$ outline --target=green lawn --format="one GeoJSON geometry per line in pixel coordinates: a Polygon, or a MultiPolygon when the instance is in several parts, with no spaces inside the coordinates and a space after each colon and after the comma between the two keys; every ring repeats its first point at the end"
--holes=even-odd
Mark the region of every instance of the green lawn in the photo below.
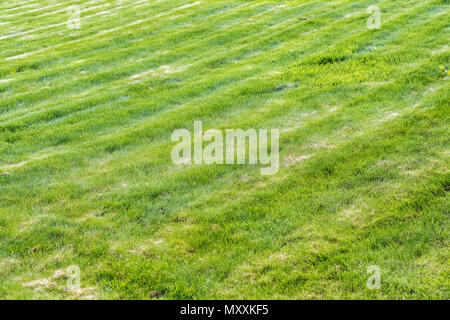
{"type": "Polygon", "coordinates": [[[94,1],[3,0],[0,6],[0,299],[450,299],[449,225],[450,203],[450,95],[449,74],[450,4],[449,0],[346,0],[238,1],[186,0],[94,1]],[[215,128],[280,128],[280,169],[276,175],[262,176],[258,165],[173,165],[171,134],[177,128],[193,129],[194,119],[203,121],[204,130],[215,128]],[[381,29],[367,29],[367,8],[375,4],[381,9],[381,29]],[[81,29],[68,28],[68,5],[81,5],[81,29]],[[366,284],[369,266],[380,267],[381,289],[370,290],[366,284]],[[67,267],[79,266],[81,290],[69,290],[67,267]]]}

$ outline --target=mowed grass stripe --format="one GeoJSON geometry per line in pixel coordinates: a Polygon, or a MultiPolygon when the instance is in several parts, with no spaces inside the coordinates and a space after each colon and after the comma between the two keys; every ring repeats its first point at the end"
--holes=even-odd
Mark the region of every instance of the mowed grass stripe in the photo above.
{"type": "Polygon", "coordinates": [[[2,8],[2,13],[4,13],[8,12],[25,8],[27,8],[42,5],[37,1],[26,1],[9,3],[6,1],[0,5],[0,8],[2,8]]]}
{"type": "MultiPolygon", "coordinates": [[[[60,22],[52,24],[45,24],[34,29],[27,30],[16,32],[13,33],[8,35],[0,36],[0,40],[3,40],[17,37],[22,36],[29,36],[34,34],[34,33],[63,26],[67,26],[67,17],[60,22]]],[[[84,13],[91,13],[90,15],[85,15],[84,18],[86,20],[97,17],[98,13],[93,13],[91,11],[99,10],[96,12],[101,13],[103,8],[107,6],[108,5],[104,4],[81,10],[84,13]]]]}
{"type": "MultiPolygon", "coordinates": [[[[191,258],[194,261],[199,254],[193,253],[189,253],[189,260],[184,260],[183,256],[178,260],[174,261],[171,257],[175,257],[171,254],[177,254],[178,257],[180,253],[179,251],[172,251],[173,249],[177,249],[176,247],[169,250],[167,248],[165,245],[164,249],[167,255],[163,259],[169,263],[177,265],[183,264],[183,260],[187,264],[192,265],[191,267],[186,269],[182,267],[182,269],[178,270],[168,275],[164,270],[160,270],[156,265],[154,266],[148,259],[140,261],[140,264],[131,266],[125,266],[118,261],[114,262],[111,259],[108,264],[113,268],[111,275],[115,274],[115,270],[114,266],[127,269],[131,275],[136,274],[133,271],[134,267],[140,268],[139,265],[145,269],[144,274],[147,279],[152,279],[151,283],[153,283],[153,288],[161,291],[162,292],[169,292],[173,293],[168,297],[186,297],[186,294],[190,293],[192,297],[198,297],[203,293],[204,293],[203,289],[197,287],[193,279],[192,287],[193,291],[190,290],[178,292],[173,290],[173,286],[180,285],[186,280],[186,276],[191,280],[195,275],[202,279],[205,277],[211,280],[215,278],[211,273],[205,274],[201,271],[205,265],[201,263],[199,265],[198,263],[193,265],[189,262],[191,258]],[[158,275],[158,279],[153,278],[156,275],[158,275]],[[190,274],[186,274],[187,271],[190,274]],[[194,270],[200,271],[198,272],[194,270]],[[195,294],[192,292],[196,292],[195,294]]],[[[229,242],[233,247],[228,249],[231,251],[226,251],[231,255],[233,255],[234,250],[241,248],[236,241],[229,242]]],[[[129,283],[123,278],[121,282],[115,282],[118,286],[119,284],[126,287],[129,283]]],[[[201,229],[196,228],[194,229],[186,229],[192,231],[196,230],[198,234],[202,234],[201,229]]],[[[192,239],[190,235],[183,232],[184,239],[192,239]]],[[[247,225],[255,221],[246,219],[246,223],[247,225]]],[[[210,259],[206,261],[213,262],[213,260],[215,264],[219,263],[214,259],[210,259]]],[[[178,238],[175,233],[173,240],[179,242],[178,238]]],[[[217,236],[213,236],[212,240],[220,240],[217,236]]],[[[227,213],[228,220],[232,218],[229,212],[227,213]]],[[[231,235],[227,233],[222,235],[224,237],[231,235]]],[[[238,224],[235,228],[242,229],[242,224],[240,228],[238,224]]],[[[119,288],[116,288],[115,292],[120,292],[119,288]]],[[[207,243],[201,242],[204,247],[209,241],[207,243]]],[[[121,249],[120,254],[125,254],[121,249]]],[[[234,261],[236,261],[237,256],[234,256],[234,261]]],[[[199,249],[195,246],[195,252],[199,249]]],[[[98,275],[101,279],[104,276],[98,275]]],[[[133,277],[129,278],[129,280],[132,281],[133,277]]],[[[277,223],[281,222],[277,218],[277,223]]],[[[164,265],[159,264],[160,268],[164,265]]],[[[241,219],[244,221],[244,215],[241,219]]],[[[268,226],[268,224],[264,224],[263,226],[268,226]]],[[[214,234],[209,233],[211,237],[214,234]]],[[[183,227],[182,223],[179,227],[183,227]]],[[[219,268],[219,271],[223,271],[223,270],[219,268]]],[[[174,233],[178,230],[173,230],[174,233]]],[[[231,228],[230,232],[234,230],[231,228]]],[[[356,160],[356,157],[352,158],[356,160]]],[[[273,219],[276,219],[275,215],[273,219]]],[[[220,244],[220,241],[216,242],[220,244]]],[[[205,249],[206,251],[207,247],[206,245],[205,249]]],[[[307,260],[308,263],[311,260],[307,260]]],[[[96,272],[93,269],[92,272],[96,272]]],[[[152,252],[154,251],[150,251],[149,254],[152,252]]],[[[159,250],[155,248],[154,250],[159,250]]],[[[226,260],[222,260],[225,262],[226,260]]],[[[202,225],[198,226],[201,227],[202,225]]],[[[98,278],[95,279],[99,280],[98,278]]],[[[127,293],[130,294],[131,292],[127,293]]],[[[192,221],[189,222],[192,223],[192,221]]],[[[207,227],[207,225],[204,226],[207,227]]],[[[190,242],[190,240],[187,241],[190,242]]]]}
{"type": "MultiPolygon", "coordinates": [[[[15,96],[12,98],[16,99],[19,98],[15,96]]],[[[56,79],[56,80],[60,82],[59,79],[56,79]]],[[[36,94],[34,92],[31,93],[36,94]]],[[[55,71],[57,72],[60,70],[55,71]]],[[[29,95],[28,93],[27,95],[29,95]]],[[[132,47],[132,49],[133,49],[133,48],[132,47]]],[[[78,67],[79,69],[79,66],[78,67]]],[[[27,80],[28,80],[28,79],[27,78],[27,80]]],[[[55,89],[56,89],[56,88],[55,87],[55,89]]]]}
{"type": "MultiPolygon", "coordinates": [[[[266,196],[263,198],[261,195],[265,193],[273,194],[279,189],[284,187],[279,186],[274,188],[272,184],[275,181],[271,181],[265,184],[265,187],[251,190],[254,192],[249,192],[250,197],[244,197],[243,199],[239,199],[237,204],[232,202],[224,201],[224,193],[213,194],[212,201],[198,201],[196,205],[192,206],[192,209],[187,212],[183,210],[181,214],[184,220],[189,221],[190,225],[194,224],[198,227],[189,230],[198,234],[203,232],[211,236],[210,229],[211,224],[214,225],[224,225],[225,222],[230,222],[235,220],[238,225],[232,229],[227,229],[227,235],[230,236],[239,230],[242,230],[244,226],[252,226],[259,221],[263,222],[264,220],[263,228],[275,226],[279,224],[282,221],[292,221],[291,219],[285,220],[285,217],[273,214],[261,215],[256,216],[248,214],[247,216],[246,211],[236,211],[235,207],[245,207],[245,205],[260,203],[262,199],[273,199],[274,202],[281,201],[275,197],[266,196]],[[225,207],[224,209],[219,211],[223,215],[209,215],[208,212],[217,212],[216,209],[209,207],[212,204],[225,207]],[[267,219],[272,219],[275,221],[264,221],[265,217],[267,219]],[[208,207],[211,211],[205,212],[208,207]],[[239,212],[239,216],[235,215],[239,212]],[[221,202],[216,200],[221,199],[221,202]]],[[[208,244],[215,247],[224,244],[220,242],[221,240],[226,241],[225,244],[228,244],[226,252],[231,256],[241,248],[235,248],[238,245],[236,241],[232,241],[232,239],[225,237],[224,233],[222,237],[215,234],[219,237],[214,237],[206,242],[202,242],[200,247],[198,242],[193,244],[195,248],[192,252],[199,252],[200,256],[207,252],[211,252],[211,249],[208,244]]],[[[163,230],[154,236],[156,239],[160,238],[166,240],[167,236],[172,236],[172,240],[177,241],[178,236],[194,240],[186,233],[190,231],[183,231],[183,224],[175,222],[171,225],[167,226],[167,230],[163,230]],[[166,233],[170,226],[171,233],[166,233]]],[[[368,128],[368,131],[364,131],[363,134],[355,139],[348,139],[344,141],[345,149],[349,150],[349,146],[355,145],[355,141],[363,141],[364,136],[372,136],[371,132],[375,131],[378,132],[386,132],[386,130],[382,128],[373,126],[368,128]]],[[[407,117],[413,119],[414,115],[418,113],[417,111],[419,106],[406,109],[406,113],[401,114],[399,118],[392,119],[384,123],[383,126],[392,127],[392,123],[402,121],[407,117]],[[396,120],[401,118],[402,120],[396,120]]],[[[333,159],[333,157],[329,154],[343,154],[339,150],[343,147],[338,147],[319,156],[319,159],[313,160],[310,161],[320,168],[319,163],[325,159],[325,157],[333,159]]],[[[277,236],[284,235],[288,236],[291,231],[294,228],[298,227],[298,224],[290,225],[289,226],[284,224],[283,229],[279,228],[274,228],[276,232],[277,236]]],[[[287,186],[294,184],[303,184],[301,183],[307,179],[295,178],[289,179],[289,178],[281,183],[282,185],[287,186]]],[[[236,275],[247,274],[243,271],[249,271],[244,269],[240,268],[237,271],[236,275]]],[[[294,170],[289,177],[298,173],[303,175],[302,171],[294,170]]],[[[240,244],[248,248],[251,247],[251,243],[245,242],[240,244]]],[[[302,194],[302,189],[297,191],[299,197],[306,197],[302,194]]],[[[164,283],[167,279],[161,282],[157,281],[160,286],[165,287],[164,283]]],[[[345,243],[340,243],[343,245],[353,243],[350,238],[349,241],[345,243]]],[[[253,254],[250,254],[249,261],[250,266],[254,258],[250,258],[253,254]]],[[[258,259],[255,261],[270,261],[270,259],[258,259]]],[[[193,254],[192,258],[199,259],[199,255],[193,254]]],[[[327,220],[336,219],[332,216],[327,216],[327,220]]],[[[258,229],[262,237],[263,229],[258,229]]],[[[170,254],[166,254],[168,259],[172,259],[170,254]]],[[[272,207],[274,206],[269,206],[262,204],[261,207],[272,207]]],[[[335,193],[335,189],[331,188],[329,191],[335,193]]],[[[289,187],[289,189],[283,188],[287,191],[294,190],[289,187]]],[[[323,192],[323,189],[318,188],[318,192],[323,192]]],[[[414,199],[414,195],[413,193],[409,199],[414,199]]],[[[338,175],[339,171],[336,170],[334,175],[338,175]]],[[[279,244],[275,242],[274,246],[278,246],[279,244]]],[[[317,219],[321,219],[318,216],[315,222],[317,224],[317,219]]],[[[260,251],[255,248],[255,253],[260,251]]],[[[324,251],[322,256],[328,252],[324,251]]],[[[355,231],[359,231],[361,229],[355,229],[355,231]]],[[[326,237],[326,233],[321,235],[326,237]]],[[[440,94],[445,92],[443,89],[440,94]]],[[[201,269],[204,265],[199,266],[201,269]]],[[[441,104],[441,112],[443,110],[441,104]]],[[[423,113],[423,109],[419,111],[423,113]]],[[[441,144],[441,148],[445,145],[441,144]]],[[[309,163],[309,167],[313,166],[309,163]]],[[[238,193],[237,189],[234,193],[238,193]]],[[[350,202],[347,206],[351,206],[350,202]]],[[[304,207],[301,203],[300,207],[304,207]]],[[[185,264],[189,264],[188,260],[185,264]]],[[[284,176],[285,178],[289,176],[285,175],[284,176]]],[[[254,233],[254,228],[251,229],[254,233]]],[[[301,238],[299,243],[302,243],[301,238]]],[[[305,219],[304,222],[309,221],[305,219]]],[[[210,274],[206,277],[212,276],[210,274]]],[[[339,164],[335,162],[337,166],[339,164]]],[[[336,201],[340,201],[337,198],[336,201]]],[[[173,220],[177,222],[177,219],[173,220]]],[[[349,235],[347,231],[347,235],[349,235]]]]}
{"type": "MultiPolygon", "coordinates": [[[[120,168],[120,163],[118,165],[120,168]]],[[[326,122],[325,120],[324,122],[326,122]]],[[[308,129],[308,131],[309,131],[309,130],[308,129]]]]}
{"type": "MultiPolygon", "coordinates": [[[[151,14],[154,19],[157,16],[154,9],[158,7],[160,11],[156,11],[156,13],[163,13],[167,8],[158,6],[159,2],[154,6],[147,6],[145,12],[138,6],[132,7],[133,11],[127,11],[130,16],[119,16],[123,19],[127,18],[128,23],[124,26],[117,27],[117,23],[113,23],[110,21],[97,21],[97,25],[93,22],[89,24],[84,23],[82,29],[68,29],[67,23],[68,19],[67,11],[59,15],[55,21],[54,17],[47,18],[49,21],[41,27],[37,26],[36,31],[41,30],[40,28],[59,27],[59,31],[64,37],[60,43],[55,45],[53,39],[54,32],[50,31],[43,34],[44,38],[38,39],[34,42],[23,39],[25,44],[29,45],[34,44],[34,47],[25,47],[29,50],[25,51],[22,50],[11,55],[9,51],[2,50],[3,54],[9,54],[4,58],[9,61],[14,61],[18,59],[33,56],[38,53],[51,52],[56,48],[64,47],[68,48],[72,44],[78,43],[84,40],[101,36],[105,34],[112,33],[118,30],[133,26],[139,23],[132,17],[143,15],[143,16],[151,14]],[[102,26],[102,29],[94,29],[95,25],[102,26]],[[43,47],[42,45],[50,44],[43,47]]],[[[83,21],[89,21],[93,18],[97,18],[101,17],[95,13],[82,16],[83,21]]],[[[89,7],[84,10],[94,10],[98,13],[103,12],[102,7],[89,7]]],[[[5,38],[2,43],[6,45],[9,38],[5,38]]],[[[33,32],[33,29],[25,31],[29,33],[33,32]]],[[[13,34],[8,37],[16,36],[13,34]]],[[[137,20],[141,22],[146,20],[137,20]]],[[[19,42],[19,38],[16,42],[19,42]]]]}
{"type": "Polygon", "coordinates": [[[120,165],[119,166],[120,168],[120,165]]]}
{"type": "MultiPolygon", "coordinates": [[[[32,75],[34,76],[32,77],[22,79],[25,81],[34,80],[38,79],[43,76],[38,73],[34,72],[32,75]]],[[[79,69],[78,60],[79,58],[84,59],[84,56],[80,57],[76,56],[78,57],[75,57],[77,60],[73,62],[75,63],[73,64],[77,64],[77,69],[73,69],[75,70],[79,69]]],[[[61,71],[64,69],[58,69],[56,70],[49,70],[49,72],[47,76],[52,74],[50,72],[56,73],[61,71]]],[[[132,51],[138,49],[135,47],[130,47],[132,48],[127,49],[127,53],[132,51]]],[[[151,43],[147,43],[149,44],[144,44],[142,45],[143,49],[146,46],[151,45],[151,43]]],[[[109,50],[111,49],[109,48],[102,48],[102,51],[109,50]]],[[[61,82],[59,78],[57,78],[55,82],[56,83],[61,82]]],[[[96,57],[100,58],[103,56],[99,55],[96,57]]],[[[86,63],[89,69],[89,65],[86,60],[86,63]]],[[[32,94],[36,94],[33,89],[32,94]]],[[[100,53],[104,55],[104,52],[100,53]]],[[[119,58],[119,62],[123,62],[120,60],[119,58]]],[[[14,96],[12,97],[16,98],[18,97],[14,96]]],[[[141,62],[145,62],[147,61],[143,61],[141,62]]]]}
{"type": "MultiPolygon", "coordinates": [[[[90,40],[94,45],[99,38],[108,35],[110,39],[114,39],[119,30],[123,36],[127,34],[123,32],[128,30],[128,34],[133,34],[139,26],[142,27],[145,23],[152,22],[163,21],[162,18],[168,18],[172,15],[176,16],[178,13],[183,12],[183,14],[195,14],[194,7],[200,3],[194,2],[195,6],[183,5],[185,2],[178,3],[180,6],[174,7],[177,3],[165,1],[161,2],[166,6],[154,6],[159,10],[151,10],[154,8],[146,6],[144,11],[138,7],[133,8],[137,12],[127,12],[127,16],[121,15],[130,21],[123,26],[118,26],[110,21],[106,21],[103,23],[93,22],[84,28],[86,35],[81,28],[78,32],[67,28],[67,26],[63,26],[60,30],[66,32],[69,37],[75,37],[75,39],[68,38],[67,41],[33,51],[29,51],[19,55],[6,57],[6,60],[11,61],[36,56],[40,58],[51,57],[48,53],[55,53],[56,50],[67,49],[71,52],[74,44],[81,43],[90,40]],[[136,20],[140,15],[144,18],[136,20]],[[96,29],[101,25],[103,29],[96,29]],[[46,51],[47,54],[43,55],[46,51]]],[[[97,17],[94,14],[83,18],[97,17]]],[[[51,36],[46,40],[51,41],[51,36]]]]}
{"type": "MultiPolygon", "coordinates": [[[[384,101],[373,101],[380,106],[381,111],[375,112],[374,107],[361,114],[349,113],[354,102],[350,101],[346,105],[331,113],[324,112],[323,116],[314,117],[297,130],[301,132],[301,136],[295,138],[296,132],[282,136],[282,144],[287,147],[282,147],[282,159],[286,156],[285,149],[292,149],[289,145],[296,141],[302,141],[302,144],[315,137],[320,131],[322,139],[336,136],[341,137],[342,133],[346,133],[346,139],[350,138],[352,129],[357,136],[384,118],[389,118],[389,112],[400,112],[404,106],[398,106],[393,110],[387,110],[382,107],[384,101]],[[342,132],[341,128],[347,123],[352,123],[351,127],[346,129],[342,132]]],[[[114,158],[110,172],[104,170],[105,162],[94,168],[86,177],[80,177],[80,182],[91,176],[91,180],[97,187],[103,183],[95,181],[100,177],[96,177],[95,170],[99,170],[103,176],[108,175],[112,177],[115,171],[127,165],[131,168],[139,163],[147,163],[143,168],[150,168],[159,162],[166,163],[163,159],[152,157],[156,163],[148,163],[150,154],[160,155],[170,152],[170,144],[165,147],[166,151],[161,151],[157,149],[150,152],[146,150],[134,155],[129,155],[124,152],[125,158],[121,160],[114,158]]],[[[151,186],[148,191],[144,188],[141,195],[144,197],[149,193],[149,190],[159,190],[161,195],[166,196],[172,192],[179,192],[179,189],[169,190],[162,189],[166,181],[173,181],[172,173],[178,176],[180,189],[182,189],[182,182],[185,177],[176,171],[172,172],[166,179],[162,176],[153,177],[152,171],[145,171],[148,181],[158,181],[157,186],[151,186]]],[[[250,128],[256,124],[263,126],[267,124],[267,119],[255,117],[246,121],[250,128]]],[[[217,174],[216,178],[225,173],[233,173],[237,168],[222,168],[217,170],[217,174]]],[[[184,169],[199,173],[200,171],[211,172],[207,166],[202,169],[194,168],[184,169]]],[[[396,86],[401,87],[401,83],[411,77],[409,72],[396,86]]],[[[122,197],[123,193],[123,189],[118,185],[116,189],[118,193],[116,195],[122,197]]],[[[399,92],[400,96],[412,91],[417,88],[409,88],[404,92],[399,92]]],[[[131,189],[136,182],[139,187],[139,182],[135,181],[132,185],[128,184],[131,189]]],[[[242,127],[239,123],[232,127],[242,127]]],[[[336,141],[330,141],[331,145],[335,145],[336,141]]],[[[171,165],[170,164],[166,167],[167,173],[171,165]]],[[[376,91],[382,92],[386,87],[376,91]]],[[[77,179],[75,175],[69,179],[77,179]]],[[[274,117],[269,114],[268,119],[274,117]]],[[[395,86],[396,84],[392,82],[391,86],[395,86]]],[[[137,192],[132,192],[135,197],[137,192]]],[[[377,96],[373,92],[371,96],[377,96]]],[[[121,183],[118,180],[117,185],[121,183]]],[[[211,126],[216,127],[213,123],[211,126]]],[[[406,106],[410,105],[406,102],[406,106]]],[[[436,87],[436,92],[439,92],[436,87]]]]}
{"type": "MultiPolygon", "coordinates": [[[[151,42],[145,43],[147,42],[140,41],[139,44],[142,48],[145,48],[149,46],[153,46],[155,44],[151,42]]],[[[130,47],[132,48],[126,48],[122,51],[124,51],[126,55],[127,53],[137,49],[139,49],[135,47],[130,47]]],[[[29,80],[36,79],[37,76],[36,73],[33,73],[34,77],[32,78],[25,78],[22,80],[29,80]]],[[[110,50],[110,48],[102,48],[100,53],[99,56],[103,54],[105,50],[110,50]]],[[[58,72],[63,69],[59,69],[57,70],[53,70],[50,72],[58,72]]],[[[77,59],[83,59],[86,57],[82,56],[81,57],[77,56],[77,59]]],[[[121,46],[125,46],[129,44],[127,43],[123,43],[125,44],[121,44],[121,46]]],[[[187,48],[182,46],[181,50],[186,50],[187,48]]],[[[233,24],[241,22],[241,21],[237,20],[239,21],[233,22],[233,24]]],[[[194,42],[195,45],[199,45],[202,43],[196,43],[194,42]]],[[[230,25],[229,18],[228,19],[227,24],[230,25]]],[[[213,33],[211,33],[215,36],[217,34],[213,33]]],[[[144,61],[140,61],[143,62],[147,62],[145,59],[144,61]]],[[[86,63],[89,67],[89,65],[86,60],[86,63]]],[[[232,12],[233,14],[236,12],[232,12]]],[[[220,13],[221,15],[224,13],[220,13]]],[[[186,32],[190,32],[192,31],[188,31],[186,32]]],[[[55,80],[59,80],[61,79],[57,79],[55,80]]],[[[197,28],[197,26],[194,27],[197,28]]],[[[120,59],[119,62],[121,62],[120,59]]],[[[137,40],[132,40],[135,41],[137,40]]]]}

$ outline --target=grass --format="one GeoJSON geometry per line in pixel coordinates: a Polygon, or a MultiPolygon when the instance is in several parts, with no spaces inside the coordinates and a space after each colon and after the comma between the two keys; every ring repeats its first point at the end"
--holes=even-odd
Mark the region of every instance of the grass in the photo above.
{"type": "Polygon", "coordinates": [[[23,2],[7,0],[0,3],[0,235],[0,297],[4,299],[312,299],[449,299],[449,125],[449,4],[448,0],[411,1],[294,0],[290,1],[121,1],[56,1],[34,0],[23,2]],[[176,166],[171,163],[171,133],[178,128],[193,128],[193,120],[203,120],[203,128],[280,128],[280,153],[282,165],[277,175],[261,177],[258,166],[218,165],[176,166]],[[65,269],[74,264],[81,269],[81,291],[67,291],[65,269]],[[376,3],[382,10],[382,29],[368,30],[366,8],[376,3]],[[82,5],[81,29],[67,29],[67,5],[82,5]],[[366,285],[368,266],[380,266],[382,288],[370,291],[366,285]]]}

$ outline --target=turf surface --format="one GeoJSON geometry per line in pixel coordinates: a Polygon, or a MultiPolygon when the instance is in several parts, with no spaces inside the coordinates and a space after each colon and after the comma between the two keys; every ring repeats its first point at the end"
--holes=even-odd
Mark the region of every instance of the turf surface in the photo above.
{"type": "Polygon", "coordinates": [[[225,1],[166,0],[154,1],[23,1],[8,0],[0,2],[0,299],[197,299],[204,298],[288,299],[450,299],[449,229],[449,119],[449,0],[225,1]],[[177,128],[193,128],[194,120],[202,120],[204,128],[279,128],[281,167],[275,176],[261,176],[258,165],[173,165],[171,134],[177,128]],[[67,290],[67,266],[80,266],[81,290],[67,290]],[[369,30],[367,7],[376,4],[382,11],[382,28],[369,30]],[[81,29],[68,29],[68,5],[81,5],[81,29]],[[381,289],[367,289],[368,267],[376,265],[381,271],[381,289]]]}

